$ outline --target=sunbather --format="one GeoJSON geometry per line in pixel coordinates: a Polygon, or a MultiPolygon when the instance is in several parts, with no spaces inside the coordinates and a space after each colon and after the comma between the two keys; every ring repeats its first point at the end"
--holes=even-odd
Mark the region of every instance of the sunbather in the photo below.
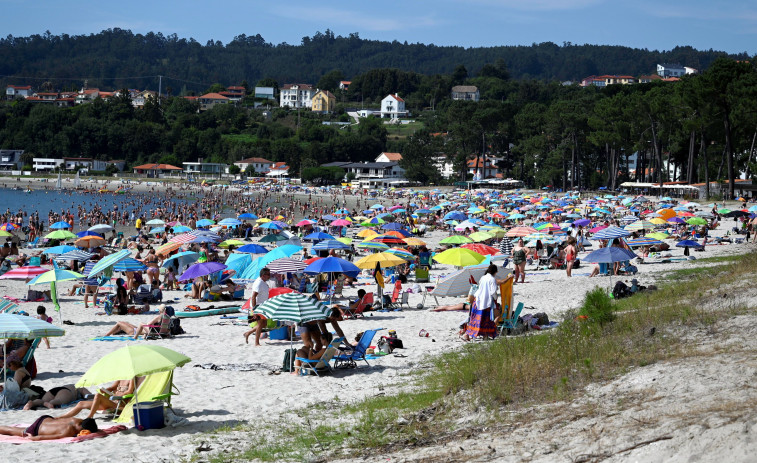
{"type": "Polygon", "coordinates": [[[119,402],[124,402],[129,399],[115,400],[111,400],[110,397],[113,396],[123,397],[133,394],[135,389],[135,379],[123,380],[117,381],[106,388],[98,390],[93,400],[85,401],[80,402],[68,412],[56,419],[73,417],[79,414],[81,411],[86,409],[90,410],[87,418],[92,418],[97,411],[104,410],[115,409],[119,407],[119,402]]]}
{"type": "Polygon", "coordinates": [[[40,398],[28,401],[23,410],[31,410],[43,406],[50,409],[56,408],[79,399],[81,399],[90,394],[89,390],[85,388],[77,388],[73,383],[59,387],[55,387],[46,392],[40,398]]]}
{"type": "MultiPolygon", "coordinates": [[[[13,372],[12,376],[10,374],[8,379],[12,378],[18,384],[21,389],[29,387],[31,384],[31,376],[29,372],[23,366],[21,362],[16,360],[10,360],[8,363],[9,369],[13,372]]],[[[4,390],[4,385],[0,384],[0,391],[4,390]]]]}
{"type": "Polygon", "coordinates": [[[468,311],[470,308],[475,298],[472,294],[469,294],[464,302],[460,303],[442,306],[439,306],[431,310],[432,312],[453,311],[468,311]]]}
{"type": "Polygon", "coordinates": [[[55,418],[48,415],[43,415],[38,418],[29,427],[22,427],[4,426],[0,427],[0,434],[21,437],[26,437],[33,441],[58,439],[68,437],[76,437],[83,431],[87,431],[87,433],[94,433],[98,431],[97,424],[93,418],[82,419],[75,418],[67,419],[55,418]]]}
{"type": "Polygon", "coordinates": [[[348,308],[351,313],[358,308],[362,302],[366,292],[364,289],[359,289],[357,295],[357,299],[349,304],[348,306],[343,306],[336,304],[333,306],[333,310],[338,311],[341,317],[344,317],[346,311],[348,308]]]}
{"type": "Polygon", "coordinates": [[[132,336],[136,339],[142,334],[146,334],[149,333],[149,329],[154,326],[160,325],[164,316],[167,316],[165,304],[160,308],[160,313],[152,320],[149,323],[141,325],[138,327],[126,321],[119,321],[103,336],[112,336],[121,333],[132,336]]]}
{"type": "MultiPolygon", "coordinates": [[[[312,360],[320,359],[326,351],[333,338],[330,332],[321,333],[320,338],[320,342],[316,348],[312,349],[307,346],[300,349],[296,352],[296,357],[312,360]]],[[[294,370],[290,373],[293,375],[298,375],[302,364],[301,360],[296,359],[294,363],[294,370]]]]}

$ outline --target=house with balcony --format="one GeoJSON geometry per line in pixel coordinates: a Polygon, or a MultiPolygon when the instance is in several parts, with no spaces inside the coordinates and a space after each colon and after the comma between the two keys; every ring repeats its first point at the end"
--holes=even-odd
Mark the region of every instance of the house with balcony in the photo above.
{"type": "Polygon", "coordinates": [[[686,74],[686,68],[679,64],[674,64],[664,63],[662,64],[657,64],[657,74],[661,77],[665,78],[674,77],[679,78],[686,74]]]}
{"type": "Polygon", "coordinates": [[[33,160],[33,170],[37,172],[50,172],[59,168],[64,162],[64,158],[38,158],[34,157],[33,160]]]}
{"type": "Polygon", "coordinates": [[[452,100],[467,101],[472,101],[477,102],[480,100],[480,96],[479,89],[475,86],[468,86],[461,85],[452,87],[451,92],[451,96],[452,100]]]}
{"type": "Polygon", "coordinates": [[[313,112],[318,112],[322,114],[326,114],[331,113],[335,110],[336,102],[336,97],[332,93],[327,90],[319,90],[312,98],[311,108],[313,112]]]}
{"type": "Polygon", "coordinates": [[[244,97],[246,91],[244,87],[240,86],[230,86],[224,91],[218,93],[227,98],[231,102],[236,103],[241,101],[244,97]]]}
{"type": "Polygon", "coordinates": [[[339,162],[325,163],[321,167],[339,167],[343,169],[348,173],[354,174],[353,185],[362,188],[381,187],[398,186],[409,183],[404,176],[405,170],[396,162],[365,162],[361,163],[339,162]]]}
{"type": "Polygon", "coordinates": [[[91,158],[81,157],[63,157],[63,169],[69,171],[84,171],[85,173],[89,171],[105,171],[107,166],[106,161],[91,158]]]}
{"type": "Polygon", "coordinates": [[[272,177],[276,178],[287,177],[289,176],[290,167],[284,162],[276,162],[265,175],[268,177],[272,177]]]}
{"type": "Polygon", "coordinates": [[[239,167],[240,171],[246,173],[248,176],[256,174],[265,174],[269,172],[275,163],[266,159],[258,157],[253,157],[234,162],[235,166],[239,167]]]}
{"type": "Polygon", "coordinates": [[[79,92],[75,94],[74,99],[74,104],[78,105],[80,104],[89,103],[100,96],[100,90],[96,88],[94,89],[82,88],[79,92]]]}
{"type": "Polygon", "coordinates": [[[228,165],[221,163],[207,163],[201,159],[196,162],[183,162],[183,173],[187,178],[208,177],[214,177],[219,178],[228,173],[228,165]]]}
{"type": "Polygon", "coordinates": [[[0,170],[5,171],[18,171],[22,170],[23,166],[23,162],[21,158],[25,150],[18,150],[4,149],[0,151],[0,170]]]}
{"type": "Polygon", "coordinates": [[[6,89],[6,100],[13,100],[19,98],[27,98],[32,96],[33,92],[31,86],[22,86],[8,85],[6,89]]]}
{"type": "Polygon", "coordinates": [[[484,156],[479,156],[479,157],[468,160],[466,164],[468,174],[475,179],[482,180],[488,178],[496,178],[500,173],[500,169],[496,166],[497,158],[487,156],[484,160],[484,156]]]}
{"type": "Polygon", "coordinates": [[[408,116],[409,114],[405,107],[405,101],[397,94],[389,94],[381,102],[380,117],[385,118],[396,119],[408,116]]]}
{"type": "Polygon", "coordinates": [[[143,175],[149,178],[153,178],[176,177],[180,176],[184,169],[168,164],[151,163],[133,167],[133,172],[138,175],[143,175]]]}
{"type": "Polygon", "coordinates": [[[222,104],[227,104],[231,101],[226,97],[218,93],[208,93],[199,97],[198,100],[200,106],[200,110],[204,111],[212,109],[215,105],[222,104]]]}
{"type": "Polygon", "coordinates": [[[280,107],[285,107],[287,106],[294,109],[305,108],[310,108],[312,105],[312,100],[316,90],[311,85],[305,84],[285,84],[280,91],[280,107]]]}

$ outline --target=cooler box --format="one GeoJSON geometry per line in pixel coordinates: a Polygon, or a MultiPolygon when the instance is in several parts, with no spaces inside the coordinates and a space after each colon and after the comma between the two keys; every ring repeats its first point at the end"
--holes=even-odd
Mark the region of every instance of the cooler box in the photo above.
{"type": "Polygon", "coordinates": [[[282,327],[276,329],[269,332],[269,339],[272,340],[287,340],[288,338],[288,331],[286,326],[282,326],[282,327]]]}
{"type": "Polygon", "coordinates": [[[165,427],[163,409],[164,403],[161,401],[156,401],[154,402],[140,402],[135,405],[134,410],[134,420],[135,426],[139,426],[141,430],[158,429],[165,427]]]}

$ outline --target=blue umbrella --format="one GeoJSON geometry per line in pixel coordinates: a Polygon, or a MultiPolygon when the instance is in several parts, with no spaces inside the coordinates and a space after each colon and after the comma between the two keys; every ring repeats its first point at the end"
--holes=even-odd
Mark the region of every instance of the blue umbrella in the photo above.
{"type": "Polygon", "coordinates": [[[248,244],[240,247],[235,250],[241,253],[258,254],[265,254],[269,252],[268,249],[258,244],[248,244]]]}
{"type": "Polygon", "coordinates": [[[149,234],[154,234],[161,233],[165,232],[165,227],[153,227],[149,232],[149,234]]]}
{"type": "Polygon", "coordinates": [[[190,227],[183,225],[178,225],[171,228],[174,234],[175,233],[183,233],[188,232],[192,230],[190,227]]]}
{"type": "Polygon", "coordinates": [[[117,263],[122,260],[127,258],[131,256],[131,251],[125,249],[113,254],[107,256],[102,259],[95,264],[89,273],[83,273],[90,278],[94,277],[101,273],[105,272],[113,267],[117,263]]]}
{"type": "Polygon", "coordinates": [[[258,219],[258,216],[252,213],[244,213],[240,215],[239,214],[238,219],[243,220],[254,220],[258,219]]]}
{"type": "Polygon", "coordinates": [[[61,221],[60,221],[51,225],[49,228],[54,229],[66,229],[70,228],[70,226],[67,222],[61,221]]]}
{"type": "Polygon", "coordinates": [[[678,247],[703,247],[703,245],[693,240],[683,240],[676,243],[677,248],[678,247]]]}
{"type": "Polygon", "coordinates": [[[321,217],[322,219],[330,221],[333,221],[338,219],[339,218],[333,215],[329,214],[321,217]]]}
{"type": "Polygon", "coordinates": [[[459,220],[457,221],[465,220],[467,219],[467,215],[461,212],[457,211],[453,211],[448,213],[444,216],[444,220],[459,220]]]}
{"type": "Polygon", "coordinates": [[[303,240],[321,241],[324,240],[331,240],[336,239],[332,235],[322,232],[314,232],[304,237],[303,240]]]}
{"type": "Polygon", "coordinates": [[[77,247],[68,245],[58,245],[60,246],[55,246],[47,249],[42,253],[50,255],[63,254],[77,249],[77,247]]]}
{"type": "Polygon", "coordinates": [[[350,246],[346,244],[336,240],[325,240],[318,243],[313,246],[311,250],[328,250],[335,249],[339,250],[350,249],[350,246]]]}
{"type": "Polygon", "coordinates": [[[339,272],[344,273],[351,277],[355,277],[360,271],[360,269],[352,263],[344,259],[336,257],[330,256],[326,258],[316,260],[304,269],[304,273],[310,274],[329,273],[334,273],[339,272]]]}
{"type": "Polygon", "coordinates": [[[259,227],[262,228],[272,230],[281,230],[284,228],[278,224],[274,222],[265,222],[267,223],[260,224],[259,227]]]}
{"type": "Polygon", "coordinates": [[[180,281],[185,281],[219,272],[227,268],[227,265],[216,262],[206,262],[195,264],[188,268],[178,279],[180,281]]]}
{"type": "Polygon", "coordinates": [[[393,223],[388,223],[381,226],[381,229],[388,230],[401,230],[405,228],[400,224],[395,222],[391,222],[393,223]]]}
{"type": "Polygon", "coordinates": [[[258,278],[261,269],[271,262],[281,258],[290,257],[294,254],[302,250],[302,247],[290,244],[286,244],[277,248],[254,260],[252,264],[247,267],[239,278],[241,280],[254,280],[258,278]]]}
{"type": "Polygon", "coordinates": [[[219,225],[230,227],[234,227],[240,225],[242,222],[240,220],[233,218],[226,218],[218,222],[218,226],[219,225]]]}
{"type": "Polygon", "coordinates": [[[113,267],[114,271],[124,272],[131,271],[142,271],[148,268],[144,263],[130,257],[125,258],[116,263],[113,267]]]}
{"type": "Polygon", "coordinates": [[[163,262],[162,267],[166,268],[174,266],[177,268],[177,272],[183,272],[184,269],[191,264],[197,261],[199,257],[199,253],[190,251],[185,251],[176,254],[170,257],[163,262]]]}
{"type": "Polygon", "coordinates": [[[215,242],[219,241],[219,239],[206,235],[199,235],[192,238],[194,239],[187,241],[190,243],[208,243],[215,242]]]}
{"type": "Polygon", "coordinates": [[[92,254],[82,250],[75,249],[59,255],[55,257],[55,261],[76,261],[83,262],[88,260],[95,254],[92,254]]]}
{"type": "Polygon", "coordinates": [[[607,263],[621,262],[633,259],[637,257],[636,254],[624,248],[612,246],[610,247],[600,248],[586,255],[582,260],[586,262],[607,263]]]}
{"type": "Polygon", "coordinates": [[[197,227],[203,227],[213,225],[215,224],[215,222],[211,220],[207,219],[202,219],[196,222],[196,224],[197,227]]]}
{"type": "Polygon", "coordinates": [[[604,240],[618,238],[627,236],[632,233],[628,231],[617,227],[608,227],[595,233],[591,238],[592,240],[606,239],[604,240]]]}
{"type": "Polygon", "coordinates": [[[95,236],[102,237],[102,234],[87,230],[83,231],[81,231],[75,234],[80,238],[88,236],[95,236]]]}

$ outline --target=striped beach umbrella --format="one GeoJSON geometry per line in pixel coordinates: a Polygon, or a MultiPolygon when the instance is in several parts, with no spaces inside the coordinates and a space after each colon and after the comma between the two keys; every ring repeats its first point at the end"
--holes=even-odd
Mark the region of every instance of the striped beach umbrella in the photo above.
{"type": "Polygon", "coordinates": [[[107,256],[102,259],[95,264],[91,270],[86,276],[91,278],[100,274],[113,267],[117,263],[124,259],[130,257],[131,251],[125,249],[113,254],[107,256]]]}
{"type": "Polygon", "coordinates": [[[218,222],[218,226],[219,225],[230,227],[234,227],[239,225],[243,222],[235,218],[226,218],[218,222]]]}
{"type": "Polygon", "coordinates": [[[604,239],[604,240],[624,237],[632,233],[628,231],[617,227],[607,227],[594,234],[591,239],[597,240],[604,239]]]}
{"type": "Polygon", "coordinates": [[[505,255],[511,255],[513,250],[514,246],[511,240],[505,237],[500,241],[499,246],[500,253],[504,254],[505,255]]]}
{"type": "Polygon", "coordinates": [[[241,253],[256,254],[264,254],[270,251],[266,248],[257,244],[247,244],[236,249],[236,251],[241,253]]]}
{"type": "Polygon", "coordinates": [[[57,261],[61,262],[70,261],[74,261],[83,262],[89,260],[95,254],[92,254],[82,250],[75,249],[59,255],[54,258],[57,261]]]}
{"type": "Polygon", "coordinates": [[[116,263],[113,267],[114,271],[124,272],[131,271],[142,271],[148,268],[144,263],[130,257],[128,257],[116,263]]]}
{"type": "Polygon", "coordinates": [[[300,272],[306,268],[307,264],[303,261],[297,260],[290,258],[282,258],[270,262],[267,266],[272,273],[276,274],[295,273],[300,272]]]}
{"type": "Polygon", "coordinates": [[[9,271],[0,276],[0,279],[9,279],[24,280],[29,278],[33,278],[37,276],[46,273],[51,269],[37,266],[23,266],[9,271]]]}
{"type": "Polygon", "coordinates": [[[538,231],[531,227],[516,227],[509,230],[506,234],[507,237],[524,237],[536,232],[538,231]]]}
{"type": "Polygon", "coordinates": [[[350,246],[334,239],[325,240],[318,243],[313,246],[311,250],[341,250],[350,249],[350,246]]]}
{"type": "Polygon", "coordinates": [[[625,241],[631,247],[650,246],[662,244],[662,242],[656,239],[645,237],[634,239],[625,241]]]}
{"type": "Polygon", "coordinates": [[[195,225],[198,227],[204,227],[212,225],[215,225],[215,221],[208,219],[202,219],[198,221],[197,221],[195,225]]]}
{"type": "Polygon", "coordinates": [[[269,299],[254,309],[253,313],[260,314],[271,320],[283,321],[287,321],[295,323],[305,323],[313,321],[327,319],[331,314],[331,307],[323,302],[317,302],[309,297],[299,293],[294,292],[280,295],[269,299]]]}
{"type": "Polygon", "coordinates": [[[383,243],[375,242],[368,240],[366,240],[356,245],[356,247],[364,249],[381,250],[385,250],[389,249],[389,246],[383,243]]]}
{"type": "Polygon", "coordinates": [[[495,235],[488,232],[484,232],[480,231],[478,232],[470,233],[469,238],[475,242],[479,242],[486,241],[495,237],[495,235]]]}
{"type": "Polygon", "coordinates": [[[403,238],[404,243],[410,246],[422,246],[426,245],[426,242],[418,238],[414,237],[403,238]]]}
{"type": "Polygon", "coordinates": [[[5,231],[12,231],[17,228],[15,225],[6,222],[1,225],[0,226],[0,230],[5,231]]]}
{"type": "Polygon", "coordinates": [[[405,249],[399,248],[394,247],[394,248],[387,249],[385,252],[389,253],[396,256],[404,259],[408,261],[412,261],[415,257],[414,255],[405,249]]]}
{"type": "Polygon", "coordinates": [[[625,226],[624,229],[628,231],[653,230],[655,228],[655,224],[654,224],[648,220],[639,220],[625,226]]]}
{"type": "Polygon", "coordinates": [[[178,249],[182,246],[182,243],[178,242],[173,242],[169,241],[169,242],[157,248],[156,253],[156,254],[161,255],[165,255],[178,249]]]}

